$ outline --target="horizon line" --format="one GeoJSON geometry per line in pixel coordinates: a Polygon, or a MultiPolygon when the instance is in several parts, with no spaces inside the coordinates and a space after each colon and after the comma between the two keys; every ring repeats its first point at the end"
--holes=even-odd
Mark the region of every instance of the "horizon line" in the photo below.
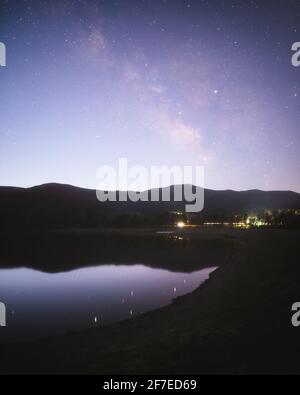
{"type": "MultiPolygon", "coordinates": [[[[126,190],[106,190],[109,192],[134,192],[141,193],[153,190],[154,189],[158,189],[171,188],[175,186],[191,185],[194,187],[202,188],[206,191],[225,192],[252,192],[254,191],[266,193],[271,192],[288,192],[293,193],[300,194],[300,193],[294,190],[286,189],[277,189],[265,190],[257,188],[247,189],[242,189],[242,190],[227,188],[229,189],[218,189],[208,188],[197,186],[193,184],[171,184],[167,186],[162,186],[154,187],[146,189],[140,191],[126,190]]],[[[0,185],[0,189],[1,188],[24,189],[25,190],[50,186],[61,186],[87,190],[92,191],[97,191],[97,188],[89,188],[67,183],[53,182],[45,182],[47,183],[37,184],[32,186],[26,187],[17,186],[13,185],[0,185]]]]}

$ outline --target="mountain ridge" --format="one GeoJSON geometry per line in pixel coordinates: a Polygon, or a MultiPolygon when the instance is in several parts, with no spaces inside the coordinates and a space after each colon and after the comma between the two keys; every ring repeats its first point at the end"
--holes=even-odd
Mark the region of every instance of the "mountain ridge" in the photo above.
{"type": "MultiPolygon", "coordinates": [[[[174,186],[171,186],[171,201],[164,201],[160,198],[157,202],[133,202],[129,201],[121,202],[98,202],[95,189],[82,188],[67,184],[49,183],[27,188],[0,186],[0,228],[4,229],[11,228],[67,228],[113,226],[118,226],[122,216],[122,226],[135,224],[135,220],[143,225],[142,217],[147,217],[147,224],[153,222],[158,224],[164,223],[168,213],[175,211],[184,211],[186,201],[177,202],[172,199],[174,186]]],[[[300,194],[292,191],[264,191],[255,189],[244,191],[204,189],[204,208],[202,212],[195,214],[199,220],[204,219],[228,218],[229,216],[238,215],[267,210],[290,209],[300,209],[300,194]]],[[[159,188],[160,197],[163,188],[159,188]]]]}

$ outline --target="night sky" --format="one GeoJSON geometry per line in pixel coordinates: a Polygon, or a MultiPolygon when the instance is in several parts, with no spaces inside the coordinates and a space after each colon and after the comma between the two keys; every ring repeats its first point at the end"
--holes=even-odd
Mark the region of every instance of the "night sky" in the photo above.
{"type": "Polygon", "coordinates": [[[300,39],[300,1],[163,0],[45,1],[0,1],[0,40],[7,46],[7,67],[0,67],[0,185],[31,186],[48,182],[58,182],[93,188],[97,186],[96,171],[100,165],[116,165],[119,157],[127,157],[131,165],[205,165],[206,187],[216,189],[237,189],[292,190],[300,192],[300,68],[291,66],[292,44],[300,39]]]}

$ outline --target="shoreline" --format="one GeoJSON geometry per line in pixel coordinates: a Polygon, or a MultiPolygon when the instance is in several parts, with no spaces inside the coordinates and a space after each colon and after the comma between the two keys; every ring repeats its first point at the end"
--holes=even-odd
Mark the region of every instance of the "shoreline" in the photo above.
{"type": "Polygon", "coordinates": [[[86,330],[79,333],[71,333],[55,338],[49,338],[30,343],[4,345],[0,364],[0,373],[14,373],[123,374],[137,373],[159,374],[270,373],[300,373],[300,367],[297,363],[300,347],[300,332],[290,326],[290,302],[300,299],[297,282],[300,272],[299,266],[294,262],[299,252],[299,232],[279,231],[254,230],[246,233],[236,233],[241,243],[234,251],[229,261],[213,272],[208,280],[193,292],[175,299],[172,304],[144,314],[131,320],[122,321],[107,327],[86,330]]]}

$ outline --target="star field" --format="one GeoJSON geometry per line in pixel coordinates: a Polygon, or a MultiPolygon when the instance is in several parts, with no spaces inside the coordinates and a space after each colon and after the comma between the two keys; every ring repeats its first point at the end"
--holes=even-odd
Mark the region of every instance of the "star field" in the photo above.
{"type": "Polygon", "coordinates": [[[47,182],[60,182],[94,188],[96,184],[96,170],[101,165],[115,165],[119,157],[127,157],[132,165],[205,165],[206,187],[216,189],[288,189],[300,192],[300,132],[300,69],[291,65],[291,45],[300,40],[300,1],[263,1],[136,0],[120,1],[109,0],[97,1],[23,1],[1,0],[0,5],[0,39],[7,47],[7,67],[0,69],[0,185],[30,186],[47,182]]]}

